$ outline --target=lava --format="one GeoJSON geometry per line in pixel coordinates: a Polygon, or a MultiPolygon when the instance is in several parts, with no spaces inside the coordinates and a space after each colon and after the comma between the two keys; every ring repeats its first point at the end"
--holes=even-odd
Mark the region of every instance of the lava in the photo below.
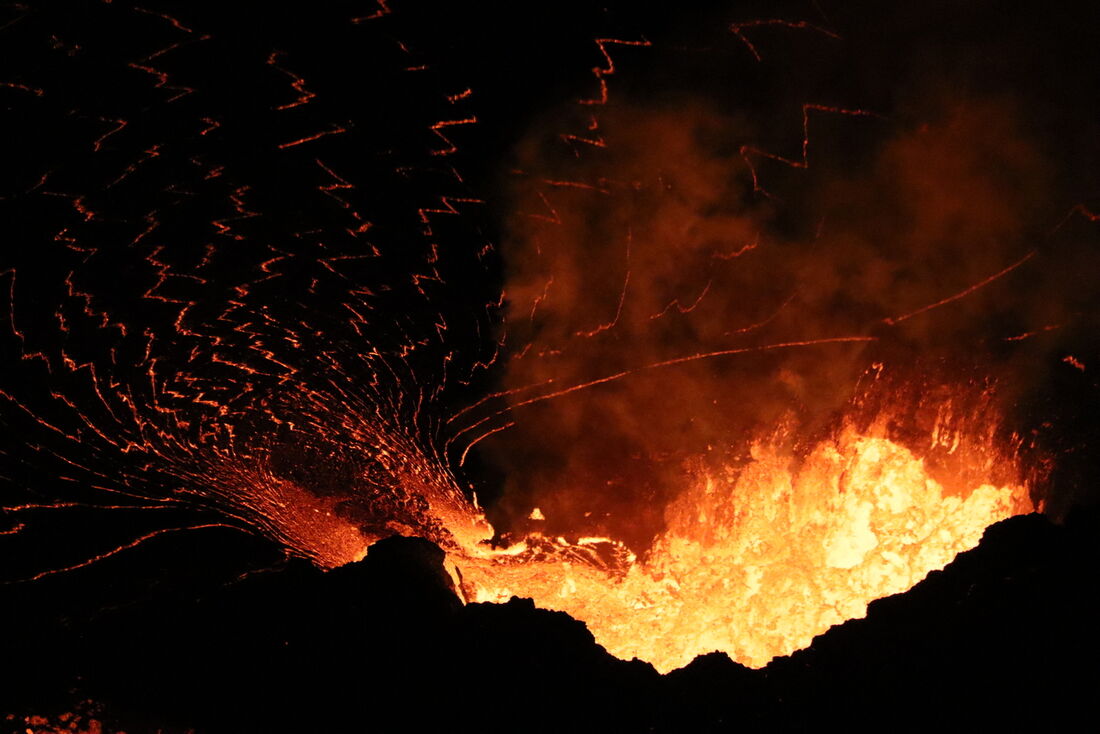
{"type": "Polygon", "coordinates": [[[513,596],[530,597],[541,607],[563,611],[586,623],[600,644],[616,657],[643,659],[663,672],[684,666],[700,654],[718,650],[753,668],[809,645],[814,636],[845,620],[861,617],[872,600],[904,591],[978,543],[986,527],[998,521],[1034,509],[1016,466],[1006,473],[1002,455],[986,442],[991,434],[977,435],[947,404],[939,407],[939,418],[923,449],[926,456],[942,455],[966,470],[935,468],[917,450],[889,437],[890,416],[884,414],[862,429],[850,420],[833,436],[816,443],[800,457],[790,452],[790,427],[752,442],[747,458],[715,464],[700,457],[685,462],[683,491],[665,510],[667,527],[640,558],[615,539],[546,537],[536,531],[502,551],[469,546],[453,557],[469,602],[503,602],[513,596]]]}

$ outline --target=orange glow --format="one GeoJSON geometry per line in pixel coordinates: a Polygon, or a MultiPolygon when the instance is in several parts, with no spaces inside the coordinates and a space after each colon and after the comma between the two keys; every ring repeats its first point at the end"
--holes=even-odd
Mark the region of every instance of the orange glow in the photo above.
{"type": "Polygon", "coordinates": [[[663,673],[684,666],[699,654],[720,650],[751,668],[803,648],[832,625],[864,615],[869,601],[907,590],[960,553],[975,546],[990,523],[1033,510],[1026,487],[1021,481],[993,482],[1012,473],[991,445],[992,433],[967,433],[957,424],[973,417],[955,417],[946,405],[924,447],[933,462],[887,436],[889,421],[880,418],[863,431],[850,424],[798,456],[786,448],[792,438],[786,430],[752,444],[748,459],[709,467],[702,459],[686,462],[684,491],[665,509],[666,529],[640,559],[613,538],[551,538],[535,533],[503,550],[471,545],[450,556],[460,572],[468,601],[503,602],[514,596],[531,597],[539,607],[565,612],[586,623],[598,642],[617,658],[643,658],[663,673]]]}
{"type": "Polygon", "coordinates": [[[61,713],[55,716],[47,716],[35,714],[20,716],[9,714],[2,719],[13,726],[12,731],[17,730],[26,734],[108,734],[111,730],[107,727],[97,717],[99,706],[90,702],[80,702],[77,711],[61,713]]]}

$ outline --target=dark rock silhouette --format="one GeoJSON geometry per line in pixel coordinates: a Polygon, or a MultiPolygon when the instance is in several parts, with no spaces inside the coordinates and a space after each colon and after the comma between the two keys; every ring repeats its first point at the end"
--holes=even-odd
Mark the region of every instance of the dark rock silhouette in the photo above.
{"type": "Polygon", "coordinates": [[[0,710],[22,713],[68,711],[78,699],[93,698],[124,731],[398,731],[474,727],[483,731],[713,731],[834,727],[926,730],[931,727],[1051,726],[1089,717],[1100,676],[1097,666],[1095,579],[1100,525],[1094,513],[1076,513],[1060,527],[1037,515],[1014,518],[989,528],[981,544],[906,593],[874,602],[866,618],[847,622],[816,638],[811,647],[751,671],[714,652],[662,678],[646,663],[617,661],[599,647],[583,624],[561,613],[539,610],[528,600],[463,606],[453,593],[437,546],[419,539],[391,538],[375,545],[364,561],[324,573],[301,561],[239,579],[227,574],[229,557],[246,566],[264,558],[261,547],[222,537],[219,561],[207,560],[206,584],[172,585],[155,581],[181,569],[158,569],[157,562],[182,557],[178,548],[157,547],[46,581],[0,588],[5,633],[0,644],[10,682],[0,690],[0,710]],[[127,580],[107,589],[104,579],[127,580]]]}

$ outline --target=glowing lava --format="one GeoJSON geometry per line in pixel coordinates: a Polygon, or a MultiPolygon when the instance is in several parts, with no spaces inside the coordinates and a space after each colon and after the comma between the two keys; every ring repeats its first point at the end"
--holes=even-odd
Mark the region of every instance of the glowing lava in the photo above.
{"type": "MultiPolygon", "coordinates": [[[[797,459],[775,438],[754,443],[749,460],[709,470],[699,462],[687,471],[689,486],[665,511],[667,527],[641,560],[611,539],[582,538],[575,542],[535,535],[501,552],[469,548],[467,557],[451,559],[459,566],[470,601],[504,601],[513,596],[531,597],[539,607],[563,611],[586,623],[598,642],[616,657],[644,659],[663,672],[687,665],[695,656],[717,650],[752,668],[809,645],[814,636],[845,620],[864,616],[869,601],[909,589],[932,571],[946,566],[959,552],[975,547],[989,524],[1033,509],[1024,484],[965,483],[966,479],[945,476],[908,448],[886,437],[886,422],[879,421],[863,432],[849,426],[797,459]]],[[[968,450],[957,434],[934,434],[932,447],[952,455],[968,450]]],[[[994,470],[991,453],[982,467],[971,463],[966,474],[994,470]]]]}

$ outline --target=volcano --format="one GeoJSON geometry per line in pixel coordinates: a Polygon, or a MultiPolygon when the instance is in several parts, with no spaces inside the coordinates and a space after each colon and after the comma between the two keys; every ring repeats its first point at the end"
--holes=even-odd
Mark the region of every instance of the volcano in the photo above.
{"type": "Polygon", "coordinates": [[[5,165],[0,173],[0,215],[9,237],[0,261],[0,435],[0,606],[6,635],[0,723],[17,732],[393,731],[456,726],[498,730],[702,731],[757,728],[1067,725],[1084,716],[1095,689],[1089,580],[1096,559],[1097,315],[1097,9],[969,2],[886,9],[871,3],[705,3],[690,9],[582,2],[531,5],[342,0],[325,4],[43,2],[11,3],[0,16],[5,165]]]}

